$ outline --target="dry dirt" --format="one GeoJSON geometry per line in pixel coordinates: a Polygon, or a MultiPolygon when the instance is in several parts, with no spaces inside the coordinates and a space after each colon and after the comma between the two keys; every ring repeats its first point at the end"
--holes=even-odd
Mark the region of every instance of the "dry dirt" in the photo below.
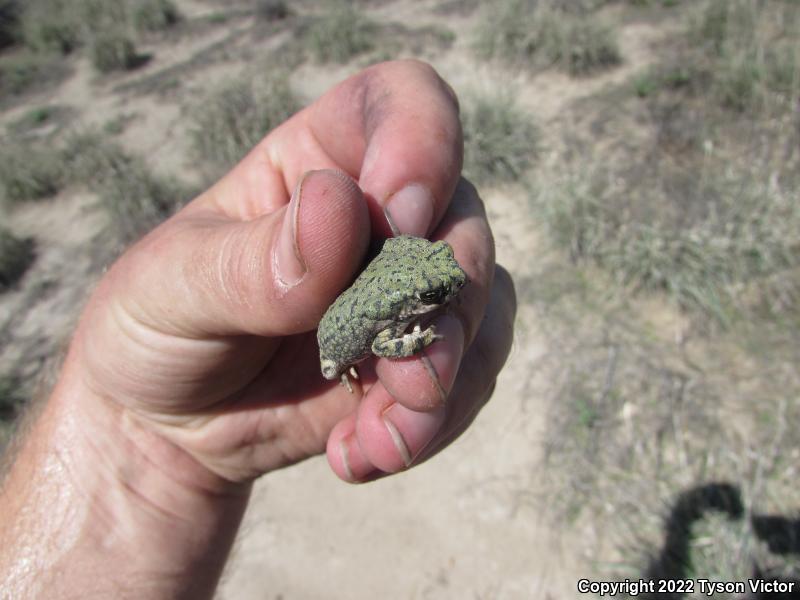
{"type": "MultiPolygon", "coordinates": [[[[225,599],[298,598],[576,598],[577,578],[591,575],[593,569],[578,534],[555,526],[538,500],[543,438],[554,376],[547,362],[548,344],[540,329],[542,316],[524,303],[526,290],[520,290],[520,309],[513,350],[492,399],[468,433],[433,460],[406,473],[363,486],[345,485],[332,475],[323,457],[268,475],[259,481],[218,596],[225,599]]],[[[73,75],[55,90],[32,97],[0,116],[5,125],[33,106],[52,103],[73,107],[76,116],[70,126],[105,123],[121,116],[132,117],[120,139],[128,149],[143,154],[157,171],[194,174],[183,120],[185,98],[246,67],[249,60],[273,49],[280,32],[257,39],[248,34],[254,19],[242,16],[200,34],[185,33],[178,40],[156,39],[141,49],[153,53],[153,61],[134,73],[100,79],[82,57],[72,58],[73,75]],[[225,59],[212,59],[191,68],[173,70],[180,92],[140,93],[132,84],[180,65],[226,38],[230,41],[225,59]]],[[[98,270],[90,251],[106,223],[90,194],[69,189],[52,200],[28,206],[11,216],[12,228],[38,238],[42,251],[22,288],[0,298],[0,367],[15,364],[35,372],[62,342],[98,270]]],[[[448,27],[458,35],[451,49],[431,54],[422,53],[461,94],[499,87],[510,89],[536,118],[555,157],[563,110],[577,100],[627,78],[648,63],[655,27],[634,22],[621,29],[622,66],[590,79],[575,79],[549,71],[534,77],[501,73],[495,66],[477,66],[468,48],[476,14],[442,16],[431,11],[439,2],[378,2],[371,16],[415,27],[434,23],[448,27]]],[[[534,258],[544,251],[531,226],[525,191],[515,187],[483,190],[497,241],[498,259],[518,279],[531,275],[534,258]]],[[[309,101],[360,65],[329,68],[306,63],[294,72],[291,85],[309,101]]],[[[178,2],[185,16],[196,17],[219,9],[208,2],[178,2]]]]}

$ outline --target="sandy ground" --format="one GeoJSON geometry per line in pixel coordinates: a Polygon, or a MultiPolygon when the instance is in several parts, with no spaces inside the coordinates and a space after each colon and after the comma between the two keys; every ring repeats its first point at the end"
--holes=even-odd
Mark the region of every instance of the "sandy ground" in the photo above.
{"type": "MultiPolygon", "coordinates": [[[[225,599],[304,598],[364,599],[375,598],[577,598],[576,580],[591,573],[579,541],[550,524],[540,503],[537,485],[551,375],[539,362],[549,353],[535,312],[522,304],[513,348],[492,400],[466,434],[438,457],[406,473],[363,486],[346,485],[332,475],[323,457],[266,476],[259,481],[218,596],[225,599]]],[[[96,269],[86,251],[105,224],[89,196],[69,191],[51,202],[29,207],[13,215],[12,226],[39,239],[44,250],[28,281],[72,281],[73,285],[56,285],[51,293],[32,297],[29,286],[6,296],[0,301],[0,321],[12,342],[0,348],[0,363],[10,364],[25,356],[32,370],[49,355],[68,331],[96,269]],[[22,310],[35,300],[34,310],[22,310]]],[[[176,42],[157,40],[143,50],[154,52],[154,60],[137,73],[99,80],[84,59],[74,59],[74,74],[60,87],[3,114],[4,123],[18,117],[30,106],[53,102],[74,107],[80,124],[101,124],[120,115],[133,115],[133,122],[121,136],[126,146],[147,156],[154,167],[163,172],[190,170],[181,100],[167,94],[117,93],[118,87],[181,63],[232,34],[234,50],[251,43],[245,33],[251,22],[238,19],[205,35],[186,35],[176,42]]],[[[517,90],[520,102],[534,113],[545,130],[560,118],[563,107],[612,83],[620,82],[647,63],[652,28],[639,22],[622,29],[621,44],[627,63],[603,76],[579,81],[554,73],[502,82],[517,90]]],[[[460,35],[474,24],[474,15],[428,16],[432,2],[387,2],[376,7],[374,17],[422,25],[432,22],[445,23],[459,34],[452,49],[429,58],[460,94],[499,84],[492,66],[475,69],[468,50],[469,35],[460,35]]],[[[515,188],[484,192],[497,242],[498,258],[516,277],[531,274],[529,256],[539,247],[528,222],[525,193],[515,188]]],[[[323,68],[306,63],[293,74],[292,86],[307,99],[315,97],[358,66],[323,68]]],[[[183,91],[201,89],[222,76],[244,68],[247,60],[234,58],[179,75],[183,91]]],[[[185,15],[194,16],[212,9],[202,2],[180,2],[185,15]]]]}
{"type": "MultiPolygon", "coordinates": [[[[551,529],[538,512],[533,484],[540,457],[544,413],[538,409],[546,395],[536,396],[537,387],[546,388],[545,373],[534,374],[532,367],[546,350],[537,334],[534,316],[523,308],[512,351],[492,399],[472,427],[460,440],[429,462],[406,473],[363,486],[345,486],[331,474],[324,459],[314,459],[260,480],[220,593],[221,598],[362,598],[385,597],[410,598],[565,598],[574,590],[574,569],[579,558],[565,555],[562,536],[551,529]],[[524,389],[535,391],[529,398],[524,389]]],[[[512,216],[523,208],[506,196],[492,223],[499,232],[498,261],[512,266],[522,249],[522,238],[512,234],[517,222],[512,216]]]]}

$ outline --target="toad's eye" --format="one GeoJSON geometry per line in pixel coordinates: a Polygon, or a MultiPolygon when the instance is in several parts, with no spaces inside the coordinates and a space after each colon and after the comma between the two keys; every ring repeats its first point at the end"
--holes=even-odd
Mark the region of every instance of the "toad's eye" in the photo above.
{"type": "Polygon", "coordinates": [[[434,289],[436,290],[431,290],[420,293],[419,298],[422,303],[428,305],[441,304],[445,297],[446,293],[444,289],[434,289]]]}

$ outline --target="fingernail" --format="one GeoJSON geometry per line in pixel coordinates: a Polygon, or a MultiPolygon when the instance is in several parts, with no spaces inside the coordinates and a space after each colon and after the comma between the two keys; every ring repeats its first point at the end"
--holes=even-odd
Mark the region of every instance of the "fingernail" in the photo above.
{"type": "Polygon", "coordinates": [[[421,184],[410,184],[389,198],[385,207],[384,212],[394,234],[405,234],[424,237],[427,233],[433,218],[434,208],[434,199],[429,189],[421,184]]]}
{"type": "Polygon", "coordinates": [[[296,285],[306,273],[306,266],[301,255],[297,241],[297,235],[299,211],[302,195],[303,185],[309,173],[303,175],[297,185],[290,200],[282,225],[275,251],[274,259],[277,276],[282,283],[288,287],[296,285]]]}
{"type": "Polygon", "coordinates": [[[340,457],[346,477],[350,481],[354,481],[355,479],[350,463],[350,454],[349,443],[353,442],[350,438],[354,437],[352,435],[341,440],[339,445],[340,457]]]}
{"type": "Polygon", "coordinates": [[[443,424],[445,413],[443,408],[428,412],[421,412],[413,411],[399,404],[394,404],[383,413],[383,420],[392,440],[405,467],[410,467],[416,458],[432,440],[443,424]]]}
{"type": "Polygon", "coordinates": [[[445,314],[436,318],[433,323],[436,333],[442,335],[444,339],[427,347],[425,353],[426,360],[422,361],[432,379],[442,395],[442,401],[446,400],[455,380],[464,350],[464,332],[461,320],[450,314],[445,314]]]}
{"type": "Polygon", "coordinates": [[[339,455],[345,475],[348,481],[354,483],[364,481],[371,474],[375,471],[375,467],[367,461],[363,453],[360,448],[357,437],[355,433],[351,433],[342,439],[339,443],[339,455]]]}

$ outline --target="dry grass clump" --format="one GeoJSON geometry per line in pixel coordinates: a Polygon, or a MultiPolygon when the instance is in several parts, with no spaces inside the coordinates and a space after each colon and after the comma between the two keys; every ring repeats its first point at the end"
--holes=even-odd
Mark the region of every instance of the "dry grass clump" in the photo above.
{"type": "MultiPolygon", "coordinates": [[[[142,64],[143,59],[138,53],[132,36],[131,17],[131,6],[124,0],[80,0],[77,10],[82,23],[83,41],[88,48],[89,56],[94,67],[101,73],[132,69],[142,64]]],[[[144,6],[139,3],[139,9],[144,6]]]]}
{"type": "Polygon", "coordinates": [[[51,105],[33,107],[16,120],[9,124],[8,129],[13,133],[23,133],[37,128],[43,125],[52,119],[55,114],[62,111],[62,107],[51,105]]]}
{"type": "Polygon", "coordinates": [[[19,33],[19,19],[21,11],[21,6],[19,0],[0,0],[0,49],[10,46],[18,41],[19,33]]]}
{"type": "Polygon", "coordinates": [[[142,0],[133,7],[132,20],[136,30],[146,32],[161,31],[165,30],[174,25],[180,20],[180,14],[176,6],[172,0],[142,0]]]}
{"type": "Polygon", "coordinates": [[[162,31],[179,21],[179,14],[175,5],[171,0],[75,0],[28,0],[20,17],[20,27],[24,44],[34,51],[67,54],[81,47],[87,47],[93,65],[102,73],[134,68],[143,63],[142,55],[137,54],[135,32],[162,31]]]}
{"type": "Polygon", "coordinates": [[[510,95],[478,95],[467,104],[462,116],[465,148],[464,169],[466,176],[478,183],[499,183],[518,181],[532,164],[535,158],[540,135],[530,116],[518,107],[510,95]]]}
{"type": "Polygon", "coordinates": [[[800,89],[800,50],[797,45],[800,38],[800,7],[787,2],[763,6],[746,0],[711,0],[690,25],[689,37],[697,49],[706,58],[705,67],[712,75],[712,94],[720,105],[741,112],[761,108],[775,100],[774,96],[795,97],[800,89]]]}
{"type": "Polygon", "coordinates": [[[113,170],[109,165],[125,162],[128,154],[117,144],[111,142],[104,136],[97,131],[91,129],[75,132],[71,132],[67,137],[61,150],[61,156],[65,169],[69,176],[70,183],[77,184],[85,184],[91,187],[101,182],[113,170]]]}
{"type": "Polygon", "coordinates": [[[291,90],[285,76],[278,76],[258,80],[246,75],[222,84],[211,92],[191,110],[192,127],[191,132],[193,152],[204,164],[210,176],[215,177],[221,175],[240,160],[271,130],[284,121],[300,108],[300,103],[291,90]]]}
{"type": "Polygon", "coordinates": [[[663,92],[672,93],[679,91],[688,99],[696,99],[728,111],[755,115],[786,110],[795,104],[800,92],[800,5],[774,0],[758,3],[742,0],[707,0],[691,9],[687,22],[684,46],[672,57],[637,79],[635,84],[638,96],[647,97],[663,92]]]}
{"type": "Polygon", "coordinates": [[[57,151],[41,144],[35,144],[19,140],[9,140],[0,150],[0,204],[7,209],[19,202],[38,199],[54,195],[61,185],[63,172],[57,151]]]}
{"type": "Polygon", "coordinates": [[[43,52],[52,52],[66,54],[77,48],[81,43],[81,24],[75,2],[64,0],[27,0],[21,19],[22,36],[24,44],[33,50],[43,52]]]}
{"type": "Polygon", "coordinates": [[[11,139],[25,139],[30,140],[41,139],[55,134],[63,128],[70,120],[74,113],[74,109],[68,105],[56,104],[46,104],[44,105],[34,106],[26,111],[19,117],[8,123],[7,129],[11,139]]]}
{"type": "Polygon", "coordinates": [[[257,16],[261,19],[268,21],[274,21],[283,19],[289,16],[290,12],[288,5],[284,0],[256,0],[255,5],[255,11],[257,16]]]}
{"type": "Polygon", "coordinates": [[[100,203],[109,214],[112,228],[122,242],[131,242],[175,212],[188,199],[189,191],[174,179],[155,175],[140,157],[131,155],[99,133],[89,131],[71,135],[63,151],[63,158],[75,183],[84,183],[99,196],[100,203]]]}
{"type": "Polygon", "coordinates": [[[321,63],[335,62],[343,64],[356,56],[372,50],[377,44],[377,26],[348,2],[337,2],[333,8],[315,20],[304,34],[304,39],[314,59],[321,63]]]}
{"type": "Polygon", "coordinates": [[[108,170],[98,188],[101,202],[110,215],[112,224],[123,241],[131,242],[154,227],[179,209],[187,199],[187,191],[178,182],[171,178],[160,177],[153,174],[141,158],[129,156],[128,160],[109,162],[107,166],[108,170]]]}
{"type": "Polygon", "coordinates": [[[19,238],[5,227],[0,227],[0,292],[4,291],[11,287],[22,277],[34,260],[35,256],[33,240],[19,238]]]}
{"type": "Polygon", "coordinates": [[[498,59],[516,67],[534,70],[555,66],[574,76],[589,75],[620,63],[621,59],[615,31],[611,26],[603,22],[591,11],[579,6],[574,11],[558,3],[544,3],[533,0],[513,0],[509,2],[494,4],[486,8],[486,18],[479,28],[475,46],[478,56],[487,59],[498,59]]]}
{"type": "Polygon", "coordinates": [[[136,50],[135,45],[124,30],[117,28],[101,32],[92,37],[89,46],[90,59],[95,68],[101,73],[109,73],[114,71],[127,70],[131,69],[142,63],[142,59],[136,50]]]}
{"type": "Polygon", "coordinates": [[[738,295],[748,283],[800,265],[800,253],[796,233],[800,227],[800,210],[793,189],[777,189],[755,173],[697,172],[696,187],[686,190],[690,197],[674,197],[662,188],[629,190],[607,171],[599,171],[588,177],[583,169],[580,174],[568,177],[562,185],[538,193],[533,203],[556,243],[567,249],[574,260],[587,259],[609,270],[622,284],[633,288],[665,291],[683,307],[701,309],[725,324],[736,310],[738,295]]]}
{"type": "Polygon", "coordinates": [[[63,64],[49,55],[22,50],[0,55],[0,102],[13,99],[33,90],[42,88],[56,83],[65,77],[66,70],[63,64]]]}
{"type": "Polygon", "coordinates": [[[131,241],[173,213],[187,198],[189,192],[173,179],[160,177],[153,174],[142,159],[130,154],[98,132],[89,131],[70,135],[61,149],[21,141],[0,152],[0,199],[6,209],[17,203],[55,195],[63,185],[85,185],[99,196],[101,204],[109,213],[113,229],[119,239],[125,242],[131,241]]]}

